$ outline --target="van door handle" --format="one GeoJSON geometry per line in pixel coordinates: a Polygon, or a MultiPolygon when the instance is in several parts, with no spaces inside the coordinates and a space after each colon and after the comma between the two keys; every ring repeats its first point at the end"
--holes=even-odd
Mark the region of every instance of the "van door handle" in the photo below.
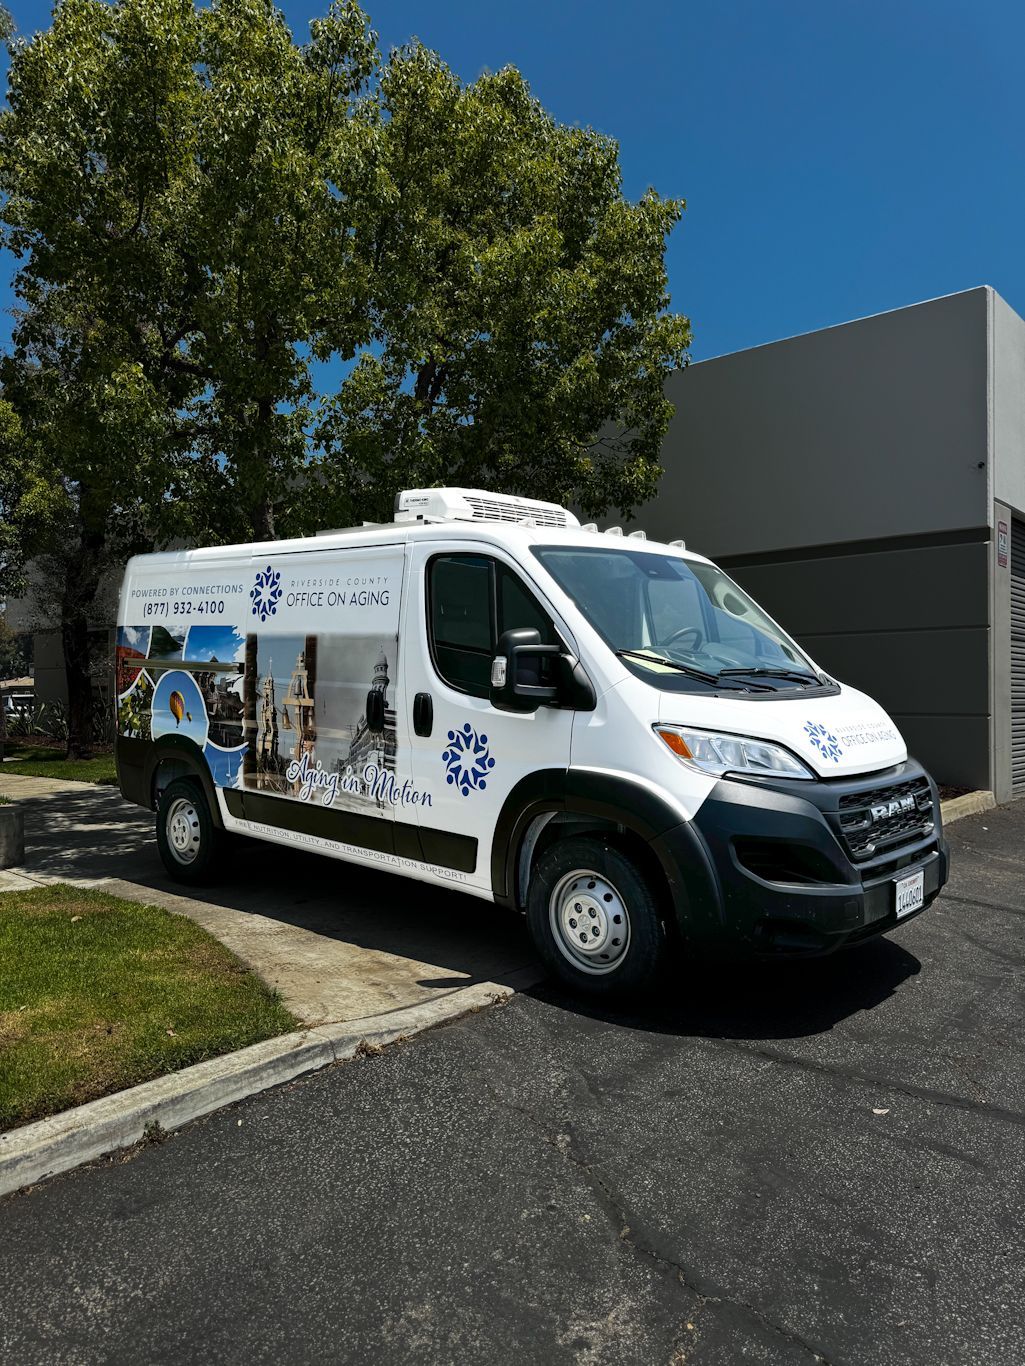
{"type": "Polygon", "coordinates": [[[415,695],[413,707],[413,724],[416,735],[423,737],[430,737],[433,727],[433,703],[431,695],[425,692],[420,692],[415,695]]]}

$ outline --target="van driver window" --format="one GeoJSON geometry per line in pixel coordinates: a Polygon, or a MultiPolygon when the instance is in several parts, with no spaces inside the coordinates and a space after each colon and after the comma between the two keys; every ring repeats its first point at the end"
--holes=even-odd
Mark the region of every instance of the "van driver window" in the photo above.
{"type": "Polygon", "coordinates": [[[502,631],[525,626],[539,630],[543,644],[558,641],[551,619],[514,572],[487,557],[472,555],[438,556],[429,563],[428,575],[429,629],[432,655],[440,677],[456,689],[481,697],[489,696],[491,665],[502,631]]]}

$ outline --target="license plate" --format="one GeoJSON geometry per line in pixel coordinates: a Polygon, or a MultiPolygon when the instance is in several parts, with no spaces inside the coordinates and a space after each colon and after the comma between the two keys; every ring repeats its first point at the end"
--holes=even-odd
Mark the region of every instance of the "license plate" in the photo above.
{"type": "Polygon", "coordinates": [[[896,897],[896,915],[899,919],[921,908],[924,903],[924,869],[909,876],[895,881],[896,897]]]}

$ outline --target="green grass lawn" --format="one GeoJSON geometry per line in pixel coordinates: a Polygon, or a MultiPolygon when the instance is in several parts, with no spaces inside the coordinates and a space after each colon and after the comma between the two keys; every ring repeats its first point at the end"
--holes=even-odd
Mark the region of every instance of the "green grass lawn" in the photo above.
{"type": "Polygon", "coordinates": [[[270,989],[214,938],[186,917],[96,891],[61,885],[0,894],[0,1131],[290,1030],[298,1024],[270,989]]]}
{"type": "Polygon", "coordinates": [[[101,784],[113,784],[117,782],[113,754],[108,752],[83,760],[74,760],[66,758],[62,749],[23,745],[19,746],[15,740],[5,742],[5,761],[0,768],[0,777],[8,773],[25,776],[47,777],[101,784]]]}

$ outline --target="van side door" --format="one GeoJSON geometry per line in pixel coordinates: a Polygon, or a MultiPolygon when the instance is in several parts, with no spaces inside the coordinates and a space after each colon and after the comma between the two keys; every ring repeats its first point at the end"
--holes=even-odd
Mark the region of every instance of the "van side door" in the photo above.
{"type": "Polygon", "coordinates": [[[439,877],[488,893],[492,887],[491,858],[496,824],[507,798],[520,781],[540,769],[569,768],[574,711],[544,704],[531,713],[499,710],[489,700],[492,663],[502,631],[522,627],[537,628],[544,644],[558,644],[562,634],[553,613],[515,563],[496,548],[461,541],[412,544],[403,632],[405,645],[405,695],[408,703],[413,778],[423,857],[439,877]]]}
{"type": "Polygon", "coordinates": [[[251,603],[245,629],[243,706],[247,742],[239,781],[246,820],[299,839],[304,846],[390,864],[394,849],[395,808],[392,796],[404,743],[405,710],[399,692],[398,640],[405,547],[401,544],[342,547],[284,554],[261,550],[254,558],[251,603]]]}

